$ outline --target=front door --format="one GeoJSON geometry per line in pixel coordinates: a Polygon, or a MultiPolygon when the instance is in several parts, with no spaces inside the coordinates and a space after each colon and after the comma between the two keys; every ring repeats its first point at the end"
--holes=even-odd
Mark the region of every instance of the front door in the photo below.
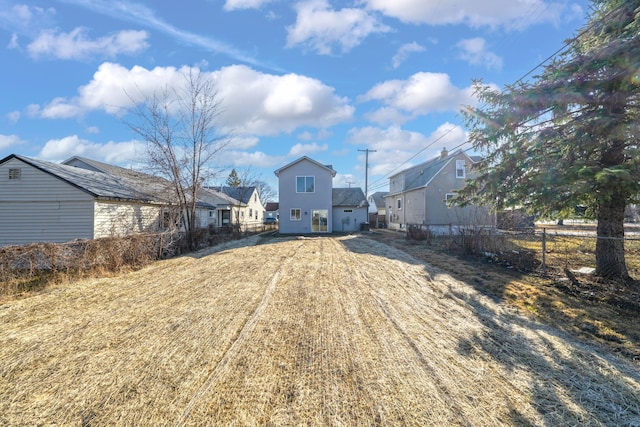
{"type": "Polygon", "coordinates": [[[328,210],[312,210],[312,226],[311,228],[312,232],[328,232],[328,210]]]}

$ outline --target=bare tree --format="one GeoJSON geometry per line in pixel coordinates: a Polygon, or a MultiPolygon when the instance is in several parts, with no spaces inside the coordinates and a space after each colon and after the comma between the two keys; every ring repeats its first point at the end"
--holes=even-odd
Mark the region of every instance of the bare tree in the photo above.
{"type": "Polygon", "coordinates": [[[143,101],[135,106],[130,112],[135,120],[127,122],[128,126],[146,142],[146,156],[145,161],[151,171],[169,180],[172,194],[169,200],[178,208],[182,224],[187,234],[187,241],[190,248],[195,248],[195,232],[198,226],[197,217],[197,205],[199,192],[205,181],[212,177],[214,169],[212,164],[215,158],[227,144],[230,139],[221,130],[218,120],[222,109],[215,82],[207,75],[196,69],[191,69],[184,77],[184,85],[179,88],[168,88],[150,95],[143,94],[143,101]]]}

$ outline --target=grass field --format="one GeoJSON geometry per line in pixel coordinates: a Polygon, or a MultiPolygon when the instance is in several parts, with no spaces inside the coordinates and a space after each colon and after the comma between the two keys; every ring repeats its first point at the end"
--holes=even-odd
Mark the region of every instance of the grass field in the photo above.
{"type": "Polygon", "coordinates": [[[261,238],[257,236],[189,256],[158,262],[138,271],[104,279],[87,279],[56,286],[30,297],[0,304],[0,425],[312,425],[316,426],[569,425],[637,425],[640,415],[640,374],[636,365],[575,339],[567,332],[539,323],[470,284],[393,247],[362,236],[306,238],[261,238]]]}

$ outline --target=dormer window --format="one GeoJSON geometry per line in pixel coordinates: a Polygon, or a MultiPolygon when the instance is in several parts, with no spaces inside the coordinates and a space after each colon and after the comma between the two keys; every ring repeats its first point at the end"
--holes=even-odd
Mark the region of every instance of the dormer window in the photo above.
{"type": "Polygon", "coordinates": [[[456,160],[456,178],[465,178],[465,160],[456,160]]]}

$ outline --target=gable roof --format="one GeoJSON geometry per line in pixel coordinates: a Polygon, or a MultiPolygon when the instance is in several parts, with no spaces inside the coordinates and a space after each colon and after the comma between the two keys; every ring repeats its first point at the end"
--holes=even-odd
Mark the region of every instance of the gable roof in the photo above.
{"type": "Polygon", "coordinates": [[[218,187],[209,187],[209,189],[225,195],[229,197],[235,201],[240,204],[245,204],[249,203],[254,192],[256,191],[257,187],[253,186],[220,186],[218,187]]]}
{"type": "Polygon", "coordinates": [[[366,198],[362,189],[358,187],[352,188],[332,188],[332,205],[338,207],[342,206],[357,207],[367,207],[368,205],[366,198]]]}
{"type": "Polygon", "coordinates": [[[55,163],[19,155],[13,154],[1,160],[0,164],[14,158],[19,160],[45,173],[55,177],[97,198],[116,200],[125,200],[156,203],[167,203],[167,188],[168,181],[148,180],[137,180],[102,172],[98,172],[78,167],[55,163]]]}
{"type": "Polygon", "coordinates": [[[74,156],[60,163],[62,164],[108,174],[119,177],[136,180],[152,180],[167,181],[157,176],[138,171],[117,166],[79,156],[74,156]]]}
{"type": "Polygon", "coordinates": [[[446,166],[462,153],[472,164],[476,162],[462,150],[458,150],[445,156],[440,156],[404,170],[390,177],[390,179],[403,174],[405,178],[403,191],[409,190],[425,186],[446,166]]]}
{"type": "Polygon", "coordinates": [[[279,210],[279,203],[277,202],[267,202],[265,206],[265,211],[272,212],[279,210]]]}
{"type": "Polygon", "coordinates": [[[378,192],[374,193],[370,196],[369,197],[374,203],[376,207],[380,208],[380,207],[384,208],[385,206],[385,202],[384,197],[389,194],[387,193],[389,192],[378,192]]]}
{"type": "Polygon", "coordinates": [[[274,172],[276,176],[280,176],[278,175],[284,170],[300,162],[305,160],[310,162],[316,165],[329,171],[332,175],[334,178],[337,172],[333,169],[331,165],[324,165],[306,156],[303,156],[298,159],[278,169],[274,172]]]}

